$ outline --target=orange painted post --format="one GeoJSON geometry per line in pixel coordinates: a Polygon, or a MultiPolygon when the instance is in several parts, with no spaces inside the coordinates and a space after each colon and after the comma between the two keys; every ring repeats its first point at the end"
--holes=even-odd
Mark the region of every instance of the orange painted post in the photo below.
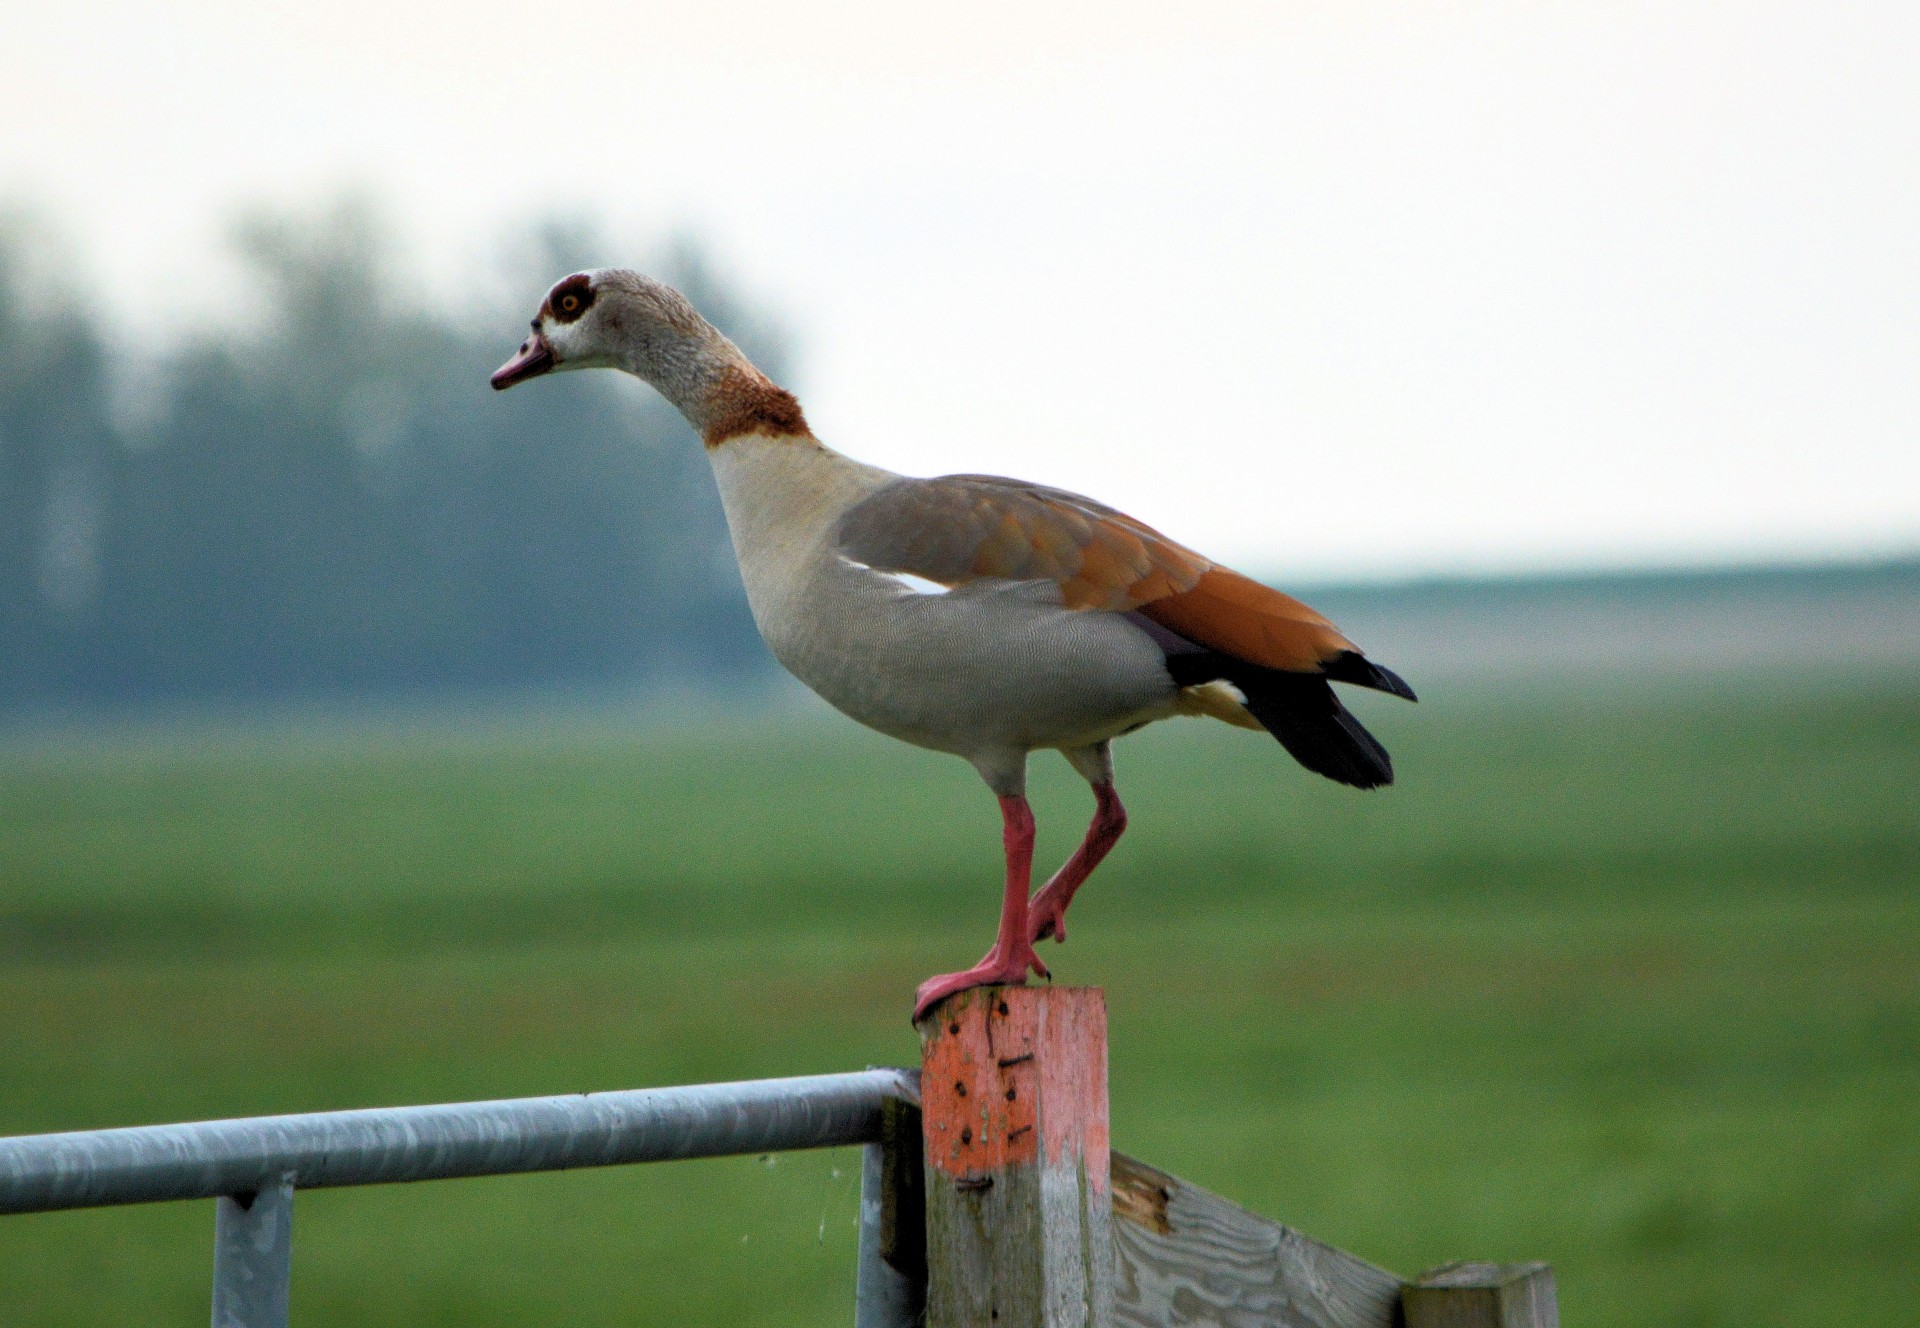
{"type": "Polygon", "coordinates": [[[1111,1328],[1113,1321],[1113,1247],[1107,1083],[1106,1010],[1098,988],[990,987],[958,993],[930,1011],[920,1024],[923,1047],[921,1088],[925,1144],[928,1328],[1111,1328]]]}

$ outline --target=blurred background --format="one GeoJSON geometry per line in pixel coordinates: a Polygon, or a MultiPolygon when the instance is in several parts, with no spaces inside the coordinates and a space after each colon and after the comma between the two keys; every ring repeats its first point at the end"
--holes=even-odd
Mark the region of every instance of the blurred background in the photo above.
{"type": "MultiPolygon", "coordinates": [[[[0,700],[0,1134],[912,1064],[911,987],[977,953],[997,907],[996,815],[969,768],[855,729],[784,680],[752,630],[701,449],[657,396],[606,374],[486,390],[550,282],[581,265],[638,265],[675,283],[802,401],[827,442],[904,472],[999,471],[1087,492],[1310,600],[1421,689],[1421,706],[1353,701],[1395,754],[1400,785],[1367,797],[1315,781],[1253,734],[1169,723],[1121,747],[1133,830],[1080,906],[1057,975],[1108,989],[1116,1146],[1404,1274],[1457,1257],[1552,1260],[1570,1325],[1897,1322],[1920,1269],[1920,207],[1920,14],[1897,4],[986,4],[935,13],[882,5],[334,4],[298,10],[77,0],[0,20],[0,700]]],[[[301,1323],[848,1322],[858,1159],[829,1153],[301,1196],[293,1297],[301,1323]]],[[[195,1322],[206,1313],[211,1207],[169,1206],[0,1220],[6,1323],[195,1322]]],[[[1065,855],[1090,809],[1062,762],[1035,767],[1044,855],[1065,855]]]]}

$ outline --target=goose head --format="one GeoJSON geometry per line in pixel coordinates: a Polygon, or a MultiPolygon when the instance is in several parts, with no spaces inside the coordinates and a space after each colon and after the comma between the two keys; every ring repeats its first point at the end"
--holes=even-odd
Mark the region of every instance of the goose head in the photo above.
{"type": "Polygon", "coordinates": [[[718,335],[676,290],[635,272],[606,269],[574,273],[557,282],[544,299],[531,322],[531,334],[513,357],[490,377],[496,391],[550,372],[593,367],[619,368],[648,379],[657,377],[665,347],[701,341],[703,331],[718,335]]]}
{"type": "Polygon", "coordinates": [[[747,431],[807,435],[807,428],[795,398],[772,383],[676,289],[637,272],[623,269],[597,269],[568,275],[551,288],[531,322],[531,334],[489,380],[495,390],[505,390],[526,380],[562,370],[615,367],[643,379],[673,403],[710,445],[747,431]]]}

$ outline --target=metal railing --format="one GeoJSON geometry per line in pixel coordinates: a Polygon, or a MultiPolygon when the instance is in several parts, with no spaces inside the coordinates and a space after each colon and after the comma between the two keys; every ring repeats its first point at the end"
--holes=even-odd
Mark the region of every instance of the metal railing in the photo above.
{"type": "Polygon", "coordinates": [[[0,1214],[199,1198],[216,1198],[213,1328],[284,1328],[288,1321],[293,1195],[296,1189],[405,1182],[857,1145],[864,1146],[856,1307],[856,1328],[898,1328],[911,1320],[912,1293],[881,1257],[883,1120],[889,1100],[918,1104],[917,1074],[883,1068],[855,1073],[522,1099],[290,1115],[0,1138],[0,1214]]]}

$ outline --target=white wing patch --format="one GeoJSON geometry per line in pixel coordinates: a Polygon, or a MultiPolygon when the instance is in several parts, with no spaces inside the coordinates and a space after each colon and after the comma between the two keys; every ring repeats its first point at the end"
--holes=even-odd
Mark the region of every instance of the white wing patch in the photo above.
{"type": "Polygon", "coordinates": [[[944,595],[950,593],[951,588],[936,582],[909,573],[891,572],[879,574],[917,595],[944,595]]]}
{"type": "Polygon", "coordinates": [[[847,565],[893,584],[910,594],[934,596],[949,594],[952,588],[937,582],[909,573],[893,571],[883,571],[841,553],[841,561],[847,565]]]}

